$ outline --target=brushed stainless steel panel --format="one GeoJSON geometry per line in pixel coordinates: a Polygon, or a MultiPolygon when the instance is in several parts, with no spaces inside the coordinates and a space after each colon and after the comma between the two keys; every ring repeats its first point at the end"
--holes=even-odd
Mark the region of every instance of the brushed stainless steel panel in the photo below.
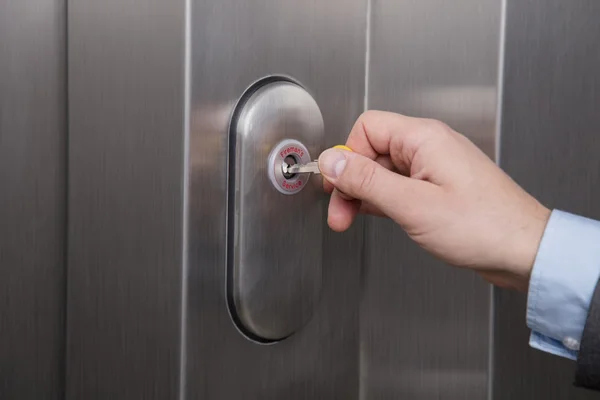
{"type": "Polygon", "coordinates": [[[12,1],[0,1],[0,399],[63,399],[64,345],[66,166],[66,5],[64,0],[34,0],[26,2],[12,1]]]}
{"type": "MultiPolygon", "coordinates": [[[[578,0],[566,2],[558,0],[508,1],[506,25],[505,72],[500,165],[526,189],[547,205],[600,220],[600,143],[598,139],[600,92],[600,3],[592,0],[578,0]]],[[[526,296],[518,293],[495,290],[494,399],[567,399],[578,400],[598,398],[597,393],[573,387],[574,362],[528,348],[529,332],[525,325],[526,296]]]]}
{"type": "MultiPolygon", "coordinates": [[[[364,292],[361,310],[361,369],[362,397],[366,399],[483,399],[487,397],[489,352],[490,287],[472,272],[453,269],[428,255],[409,240],[399,227],[388,221],[374,219],[367,221],[364,292]]],[[[448,2],[443,0],[371,0],[370,57],[368,83],[368,108],[441,119],[468,136],[488,154],[494,156],[497,113],[498,77],[502,4],[496,0],[464,0],[448,2]]]]}
{"type": "Polygon", "coordinates": [[[228,246],[227,275],[229,308],[233,319],[244,334],[260,342],[271,342],[284,339],[297,332],[309,322],[318,304],[322,277],[323,201],[321,180],[317,177],[311,180],[311,173],[284,175],[283,167],[288,158],[296,158],[290,162],[303,164],[312,161],[311,155],[317,155],[323,150],[324,134],[323,118],[316,102],[303,87],[283,77],[268,77],[252,85],[237,104],[231,123],[229,142],[229,175],[228,246]]]}
{"type": "Polygon", "coordinates": [[[186,398],[225,399],[356,399],[358,395],[358,301],[362,234],[360,224],[343,235],[331,233],[323,221],[323,280],[322,297],[312,319],[301,331],[287,339],[270,346],[258,345],[241,336],[229,319],[225,298],[225,270],[227,134],[229,117],[236,100],[250,82],[269,74],[291,75],[308,88],[321,108],[326,132],[324,146],[332,146],[343,141],[363,108],[366,0],[298,1],[294,0],[206,1],[194,0],[191,5],[190,125],[188,262],[185,342],[186,398]]]}
{"type": "Polygon", "coordinates": [[[184,45],[185,1],[137,0],[71,1],[68,8],[69,96],[69,141],[68,288],[67,399],[176,399],[179,392],[182,250],[182,206],[184,150],[184,45]]]}

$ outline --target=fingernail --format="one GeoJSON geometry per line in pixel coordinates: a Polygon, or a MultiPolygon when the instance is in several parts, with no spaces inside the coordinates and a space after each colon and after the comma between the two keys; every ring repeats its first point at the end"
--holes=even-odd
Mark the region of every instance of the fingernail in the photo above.
{"type": "Polygon", "coordinates": [[[330,178],[336,178],[340,176],[346,166],[346,158],[343,151],[338,150],[334,149],[330,149],[325,151],[320,155],[319,160],[319,167],[322,173],[323,174],[330,178]]]}

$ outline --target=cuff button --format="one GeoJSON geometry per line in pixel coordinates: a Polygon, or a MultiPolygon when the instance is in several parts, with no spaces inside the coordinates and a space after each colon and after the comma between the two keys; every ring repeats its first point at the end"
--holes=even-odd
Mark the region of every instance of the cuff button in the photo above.
{"type": "Polygon", "coordinates": [[[580,342],[575,339],[571,337],[565,337],[562,342],[565,347],[570,350],[577,351],[578,351],[580,347],[580,342]]]}

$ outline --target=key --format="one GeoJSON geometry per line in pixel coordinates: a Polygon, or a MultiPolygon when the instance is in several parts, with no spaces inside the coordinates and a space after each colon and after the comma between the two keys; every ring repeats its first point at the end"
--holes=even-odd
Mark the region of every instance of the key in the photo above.
{"type": "MultiPolygon", "coordinates": [[[[321,172],[318,165],[318,160],[314,160],[306,164],[297,164],[293,165],[283,164],[283,172],[287,174],[308,173],[320,174],[321,172]]],[[[337,145],[333,148],[341,149],[347,151],[353,151],[346,146],[341,145],[337,145]]]]}
{"type": "Polygon", "coordinates": [[[283,169],[284,173],[292,174],[301,173],[310,173],[319,174],[321,173],[318,164],[318,160],[316,160],[305,164],[301,164],[289,165],[285,164],[283,169]]]}

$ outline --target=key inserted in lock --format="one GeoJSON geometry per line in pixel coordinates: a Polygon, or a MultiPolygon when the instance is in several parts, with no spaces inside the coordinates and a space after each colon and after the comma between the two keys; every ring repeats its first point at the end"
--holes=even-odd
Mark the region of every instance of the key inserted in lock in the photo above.
{"type": "Polygon", "coordinates": [[[293,173],[288,170],[289,165],[306,164],[323,149],[324,132],[323,119],[317,104],[310,94],[298,83],[286,77],[269,77],[255,83],[246,91],[237,104],[231,119],[228,205],[227,284],[227,300],[230,314],[235,325],[246,337],[260,343],[269,343],[282,340],[298,331],[309,322],[317,305],[321,289],[322,242],[324,214],[324,205],[322,191],[318,184],[308,185],[311,173],[293,173]]]}
{"type": "MultiPolygon", "coordinates": [[[[319,174],[321,173],[317,159],[306,164],[300,164],[296,162],[292,164],[284,163],[283,168],[284,175],[286,174],[292,177],[292,174],[303,173],[308,173],[319,174]]],[[[348,147],[344,145],[335,145],[334,148],[352,152],[352,150],[348,147]]]]}
{"type": "Polygon", "coordinates": [[[306,164],[300,164],[296,163],[292,165],[285,165],[284,172],[288,174],[307,173],[320,174],[321,172],[318,165],[318,161],[316,160],[310,162],[306,164]]]}
{"type": "Polygon", "coordinates": [[[281,193],[288,195],[293,195],[303,190],[307,183],[310,175],[306,173],[301,173],[289,172],[288,164],[305,164],[311,160],[309,151],[305,145],[298,140],[290,139],[285,139],[274,146],[268,159],[267,167],[269,176],[274,187],[281,193]]]}
{"type": "Polygon", "coordinates": [[[295,177],[296,171],[292,172],[291,170],[290,172],[290,166],[291,167],[298,164],[298,163],[295,157],[290,155],[285,158],[282,164],[282,168],[283,174],[286,179],[291,179],[295,177]]]}

